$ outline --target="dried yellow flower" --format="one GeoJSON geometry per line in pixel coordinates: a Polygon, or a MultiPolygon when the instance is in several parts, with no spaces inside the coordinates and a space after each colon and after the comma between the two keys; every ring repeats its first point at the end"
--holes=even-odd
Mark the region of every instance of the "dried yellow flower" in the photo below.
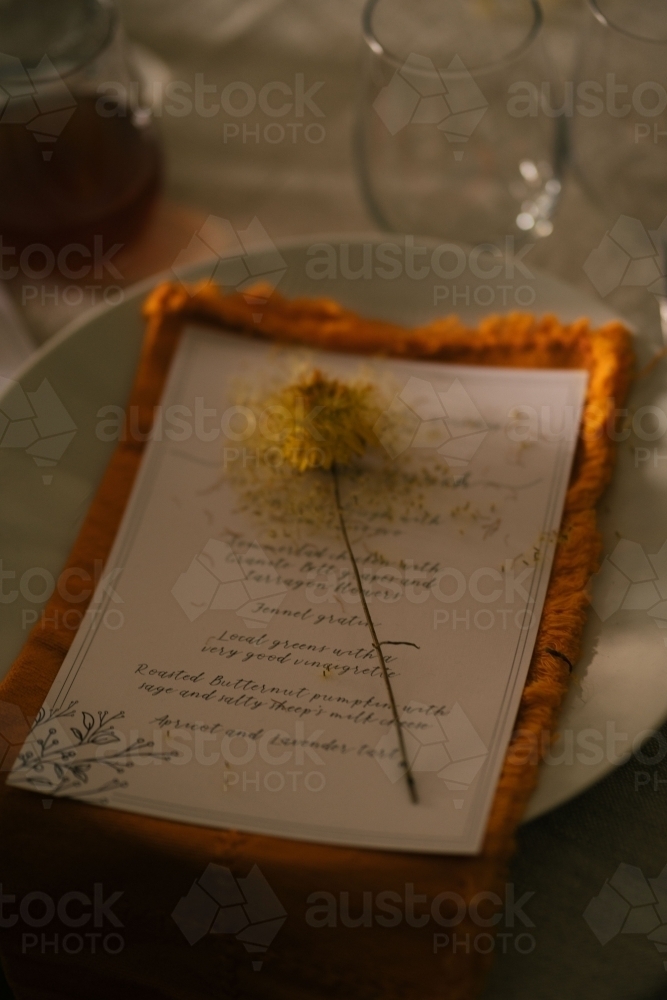
{"type": "MultiPolygon", "coordinates": [[[[369,637],[378,659],[389,700],[398,738],[401,761],[412,802],[418,802],[416,785],[410,766],[401,722],[385,659],[364,591],[360,572],[350,539],[340,489],[340,471],[377,442],[373,429],[382,413],[377,390],[372,384],[359,381],[347,383],[325,376],[319,369],[311,369],[265,399],[258,423],[261,444],[258,450],[263,454],[262,466],[283,473],[283,467],[303,473],[312,470],[321,470],[329,473],[335,512],[354,576],[369,631],[369,637]]],[[[266,489],[271,491],[271,485],[266,481],[266,489]]]]}
{"type": "Polygon", "coordinates": [[[335,466],[345,466],[365,452],[366,448],[376,443],[373,427],[380,414],[375,388],[370,384],[360,382],[344,383],[315,369],[305,373],[270,397],[266,407],[269,447],[277,450],[284,462],[299,472],[316,468],[328,470],[335,466]]]}

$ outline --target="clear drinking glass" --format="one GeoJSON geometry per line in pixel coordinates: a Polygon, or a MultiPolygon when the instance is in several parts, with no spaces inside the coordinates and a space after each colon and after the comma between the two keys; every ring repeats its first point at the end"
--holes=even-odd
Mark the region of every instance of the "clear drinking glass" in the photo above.
{"type": "Polygon", "coordinates": [[[560,177],[565,151],[559,85],[550,69],[541,36],[542,12],[537,0],[369,0],[363,13],[363,34],[366,42],[364,88],[356,136],[358,174],[369,209],[380,227],[390,230],[447,237],[471,243],[501,239],[509,235],[547,236],[553,228],[551,218],[560,190],[560,177]]]}
{"type": "Polygon", "coordinates": [[[137,100],[138,80],[127,58],[126,47],[115,5],[109,0],[0,0],[0,191],[0,237],[4,243],[23,248],[36,242],[56,250],[68,244],[82,244],[89,250],[96,239],[107,245],[130,240],[143,225],[160,187],[161,153],[150,111],[137,100]]]}
{"type": "Polygon", "coordinates": [[[580,48],[571,122],[571,143],[573,167],[588,195],[611,218],[621,213],[639,220],[648,228],[656,228],[667,213],[667,4],[662,0],[587,0],[591,15],[580,48]]]}

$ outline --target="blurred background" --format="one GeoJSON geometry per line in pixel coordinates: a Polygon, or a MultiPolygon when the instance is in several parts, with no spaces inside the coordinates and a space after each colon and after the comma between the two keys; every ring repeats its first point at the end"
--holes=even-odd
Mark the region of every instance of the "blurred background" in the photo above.
{"type": "MultiPolygon", "coordinates": [[[[104,301],[112,302],[121,287],[169,267],[183,250],[191,259],[208,251],[190,243],[209,214],[228,221],[237,231],[257,217],[270,240],[317,233],[368,232],[384,224],[403,231],[476,241],[485,227],[453,229],[448,217],[422,209],[410,218],[388,218],[398,202],[382,184],[382,176],[409,184],[392,162],[391,137],[372,108],[372,49],[362,36],[363,0],[119,0],[117,5],[126,35],[124,58],[132,67],[121,94],[112,88],[109,99],[127,100],[153,121],[148,125],[162,149],[158,199],[145,205],[147,216],[133,233],[120,234],[111,267],[102,266],[102,284],[112,286],[104,301]]],[[[612,198],[600,206],[589,194],[601,186],[597,177],[586,191],[566,147],[575,124],[566,114],[540,115],[536,118],[514,118],[513,127],[531,135],[542,129],[559,198],[542,194],[548,205],[533,209],[537,223],[527,235],[535,238],[530,260],[590,292],[595,290],[582,266],[624,206],[612,198]]],[[[585,0],[545,0],[539,41],[514,71],[519,80],[547,81],[554,110],[562,100],[563,81],[576,81],[584,43],[593,20],[585,0]]],[[[67,291],[72,280],[54,270],[41,279],[14,270],[7,259],[3,275],[31,340],[40,344],[70,320],[103,299],[102,287],[67,291]]],[[[658,338],[656,299],[641,288],[625,286],[615,290],[615,304],[632,320],[648,323],[658,338]]],[[[470,61],[477,57],[463,22],[451,44],[470,61]]],[[[95,68],[97,93],[104,93],[102,84],[121,79],[117,64],[95,68]]],[[[508,77],[484,77],[484,91],[506,99],[508,77]]],[[[513,13],[516,32],[530,4],[507,2],[503,14],[513,13]]],[[[469,159],[457,164],[451,156],[437,165],[442,174],[464,173],[469,159]]],[[[508,230],[501,218],[489,226],[488,239],[508,230]]],[[[614,135],[601,135],[601,150],[611,152],[614,135]]],[[[71,125],[63,128],[54,148],[66,141],[71,125]]],[[[4,0],[5,23],[11,19],[13,4],[4,0]]],[[[486,4],[492,26],[498,5],[486,4]]],[[[49,269],[33,260],[32,272],[49,269]]],[[[438,61],[437,43],[431,38],[433,58],[438,61]]],[[[408,48],[419,52],[417,36],[408,48]]],[[[408,140],[415,143],[415,125],[408,140]]]]}

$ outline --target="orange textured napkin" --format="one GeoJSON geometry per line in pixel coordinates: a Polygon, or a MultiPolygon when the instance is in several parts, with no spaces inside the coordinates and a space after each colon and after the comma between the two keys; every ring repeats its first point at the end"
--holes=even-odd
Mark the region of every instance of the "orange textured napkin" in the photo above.
{"type": "MultiPolygon", "coordinates": [[[[224,295],[210,284],[188,290],[174,283],[158,287],[145,302],[147,333],[131,399],[139,424],[117,447],[67,563],[90,574],[109,553],[140,464],[145,441],[185,322],[203,322],[244,334],[329,349],[475,364],[544,368],[584,368],[590,373],[587,399],[551,577],[538,636],[515,727],[493,803],[482,852],[477,856],[439,856],[335,847],[164,821],[63,799],[51,800],[2,784],[0,807],[1,880],[0,949],[7,974],[18,1000],[117,1000],[119,995],[150,1000],[196,1000],[215,997],[299,1000],[334,998],[425,1000],[477,997],[494,952],[493,931],[507,928],[513,912],[504,881],[517,826],[537,780],[538,763],[552,732],[579,648],[588,603],[586,588],[601,552],[594,508],[611,475],[615,455],[610,425],[627,392],[633,360],[628,331],[618,322],[593,331],[585,319],[563,326],[555,318],[516,314],[489,317],[473,331],[451,316],[414,330],[358,317],[331,300],[286,300],[276,293],[224,295]],[[207,934],[190,944],[170,914],[211,862],[229,869],[237,879],[246,877],[256,864],[285,911],[285,921],[266,952],[249,954],[232,933],[207,934]]],[[[17,744],[25,733],[20,719],[35,717],[75,635],[63,625],[68,610],[84,608],[72,578],[54,595],[0,689],[1,730],[17,744]]],[[[520,915],[514,915],[512,935],[522,931],[520,915]]]]}

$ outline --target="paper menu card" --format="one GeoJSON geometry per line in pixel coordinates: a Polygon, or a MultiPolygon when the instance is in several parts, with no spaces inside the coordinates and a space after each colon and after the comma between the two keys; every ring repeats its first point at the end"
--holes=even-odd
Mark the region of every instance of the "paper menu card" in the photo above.
{"type": "Polygon", "coordinates": [[[479,849],[529,664],[546,591],[586,386],[586,372],[471,367],[333,354],[272,345],[230,333],[190,327],[181,339],[128,507],[97,591],[9,780],[15,786],[181,821],[335,844],[429,852],[476,853],[479,849]],[[384,447],[380,460],[361,460],[354,474],[340,473],[342,505],[349,512],[351,541],[397,701],[419,802],[409,801],[386,691],[340,532],[328,515],[326,488],[293,524],[269,475],[256,493],[257,456],[250,445],[263,415],[243,402],[243,392],[290,379],[298,362],[344,380],[362,377],[381,385],[394,433],[377,430],[384,447]]]}

